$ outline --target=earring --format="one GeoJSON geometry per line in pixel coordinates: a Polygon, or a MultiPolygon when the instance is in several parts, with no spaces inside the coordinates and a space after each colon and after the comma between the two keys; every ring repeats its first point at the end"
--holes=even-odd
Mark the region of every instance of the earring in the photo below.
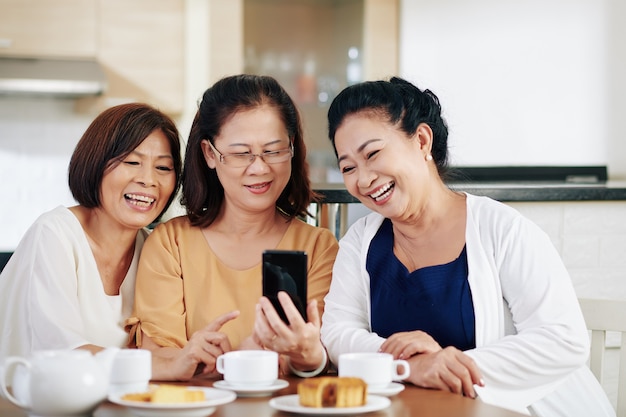
{"type": "Polygon", "coordinates": [[[431,154],[427,154],[429,155],[426,155],[425,160],[428,161],[432,161],[433,159],[433,158],[431,154]]]}

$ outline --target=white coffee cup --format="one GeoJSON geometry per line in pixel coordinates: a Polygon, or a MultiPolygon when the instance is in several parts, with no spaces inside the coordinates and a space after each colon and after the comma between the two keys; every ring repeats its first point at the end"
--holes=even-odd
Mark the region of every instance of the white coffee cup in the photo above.
{"type": "Polygon", "coordinates": [[[278,378],[278,355],[275,351],[261,350],[242,350],[228,352],[219,356],[216,361],[216,368],[219,373],[223,374],[225,381],[234,386],[265,386],[273,384],[278,378]]]}
{"type": "Polygon", "coordinates": [[[346,353],[339,356],[338,370],[339,376],[359,377],[365,381],[370,389],[379,389],[387,387],[393,381],[406,379],[410,374],[410,367],[407,361],[403,360],[394,360],[392,355],[387,353],[371,352],[360,352],[356,353],[346,353]],[[399,367],[402,371],[398,372],[399,367]]]}
{"type": "Polygon", "coordinates": [[[109,394],[119,394],[133,392],[143,392],[148,390],[148,386],[152,375],[152,356],[150,350],[140,349],[120,349],[113,357],[110,374],[109,394]]]}

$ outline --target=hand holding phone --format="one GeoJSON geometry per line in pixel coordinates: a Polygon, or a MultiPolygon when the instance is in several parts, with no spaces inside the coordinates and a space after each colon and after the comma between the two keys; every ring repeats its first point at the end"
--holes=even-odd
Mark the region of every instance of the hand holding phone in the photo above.
{"type": "Polygon", "coordinates": [[[306,252],[301,251],[267,250],[263,252],[263,264],[262,268],[263,282],[263,295],[267,297],[272,303],[275,309],[283,321],[289,325],[289,321],[278,299],[277,295],[279,291],[284,291],[287,293],[305,321],[307,320],[306,308],[307,300],[307,256],[306,252]]]}

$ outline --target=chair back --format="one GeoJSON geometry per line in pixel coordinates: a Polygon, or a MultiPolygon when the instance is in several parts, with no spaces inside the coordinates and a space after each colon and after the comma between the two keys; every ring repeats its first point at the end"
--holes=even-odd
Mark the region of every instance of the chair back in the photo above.
{"type": "Polygon", "coordinates": [[[2,271],[12,255],[12,252],[0,252],[0,272],[2,272],[2,271]]]}
{"type": "Polygon", "coordinates": [[[606,337],[607,331],[616,332],[621,332],[621,344],[619,354],[619,366],[617,374],[617,404],[616,411],[618,417],[626,417],[626,300],[591,299],[581,298],[579,302],[588,328],[591,332],[591,350],[589,364],[591,370],[601,384],[606,384],[604,377],[606,346],[606,337]]]}

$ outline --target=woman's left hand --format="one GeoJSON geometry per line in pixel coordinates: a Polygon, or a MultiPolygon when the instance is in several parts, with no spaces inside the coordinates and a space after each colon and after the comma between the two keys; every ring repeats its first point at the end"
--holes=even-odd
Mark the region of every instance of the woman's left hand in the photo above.
{"type": "Polygon", "coordinates": [[[292,367],[305,370],[318,368],[324,359],[324,348],[320,339],[320,333],[321,321],[317,307],[317,301],[313,300],[307,304],[307,311],[308,321],[305,321],[287,293],[280,291],[277,296],[289,321],[289,324],[284,323],[267,297],[261,297],[256,308],[256,317],[254,329],[255,336],[265,348],[270,349],[284,355],[288,356],[292,367]]]}
{"type": "Polygon", "coordinates": [[[410,382],[420,387],[443,390],[462,395],[472,398],[476,398],[476,393],[473,385],[484,386],[481,372],[474,360],[463,352],[453,347],[447,347],[433,353],[427,353],[415,355],[408,359],[411,370],[409,376],[405,381],[410,382]]]}

